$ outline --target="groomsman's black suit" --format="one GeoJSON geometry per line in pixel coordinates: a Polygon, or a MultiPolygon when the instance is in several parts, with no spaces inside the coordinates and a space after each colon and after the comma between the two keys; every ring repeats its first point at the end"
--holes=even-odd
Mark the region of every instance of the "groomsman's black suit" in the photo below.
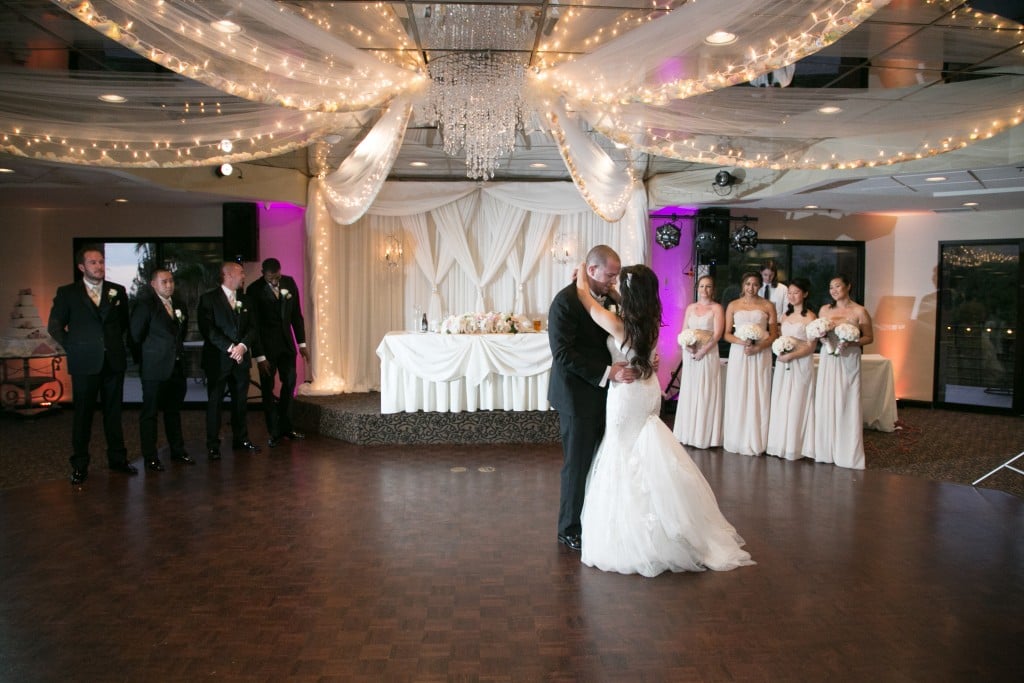
{"type": "Polygon", "coordinates": [[[297,344],[304,344],[306,340],[303,317],[300,308],[297,284],[292,277],[281,274],[278,291],[283,293],[276,295],[270,282],[263,276],[247,287],[246,293],[249,301],[256,311],[259,331],[257,345],[253,352],[254,358],[265,357],[269,367],[269,372],[260,374],[262,402],[271,439],[276,441],[286,434],[292,433],[291,410],[296,382],[296,362],[297,344]],[[275,373],[279,373],[281,381],[280,396],[276,404],[274,395],[275,373]]]}
{"type": "Polygon", "coordinates": [[[123,382],[127,361],[126,337],[129,319],[128,300],[125,287],[105,280],[101,283],[99,305],[94,304],[87,291],[83,279],[57,289],[48,321],[48,333],[65,348],[72,382],[73,417],[71,466],[74,471],[86,473],[90,464],[89,445],[97,394],[100,398],[109,467],[116,469],[128,468],[122,425],[123,382]]]}
{"type": "Polygon", "coordinates": [[[202,352],[202,365],[207,377],[208,403],[207,408],[206,445],[209,450],[218,452],[220,440],[220,414],[226,389],[231,392],[231,418],[233,446],[238,447],[249,442],[246,420],[246,405],[251,364],[251,351],[256,344],[257,332],[255,317],[247,298],[239,290],[236,294],[236,307],[232,308],[222,286],[218,287],[201,295],[198,306],[198,325],[204,341],[202,352]],[[244,344],[247,350],[241,363],[236,363],[229,355],[229,347],[239,343],[244,344]]]}
{"type": "Polygon", "coordinates": [[[558,524],[559,537],[577,537],[581,534],[580,515],[582,510],[586,480],[597,448],[604,434],[607,386],[599,386],[611,364],[611,357],[606,342],[608,333],[596,324],[580,302],[573,282],[556,294],[549,310],[548,326],[552,360],[548,399],[559,414],[564,460],[561,472],[561,488],[558,524]]]}
{"type": "Polygon", "coordinates": [[[172,300],[172,310],[169,314],[162,301],[154,292],[138,301],[131,315],[130,326],[132,339],[140,349],[140,374],[143,396],[140,425],[141,451],[146,464],[157,462],[157,412],[163,410],[165,431],[173,458],[187,461],[180,415],[187,387],[184,369],[184,342],[188,327],[187,309],[181,301],[172,300]]]}

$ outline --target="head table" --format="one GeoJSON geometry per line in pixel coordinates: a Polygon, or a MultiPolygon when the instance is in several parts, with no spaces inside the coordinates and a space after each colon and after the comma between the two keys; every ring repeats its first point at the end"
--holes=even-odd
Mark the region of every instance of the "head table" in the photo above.
{"type": "MultiPolygon", "coordinates": [[[[431,412],[456,412],[486,410],[532,411],[550,409],[547,394],[551,363],[551,356],[547,333],[493,334],[462,334],[390,332],[383,338],[376,351],[381,363],[381,414],[422,411],[431,412]]],[[[892,361],[879,355],[865,354],[862,358],[862,392],[861,401],[865,428],[888,432],[894,431],[897,418],[892,361]]],[[[723,370],[727,370],[727,363],[723,358],[723,370]]]]}
{"type": "Polygon", "coordinates": [[[376,351],[381,363],[381,414],[422,411],[433,412],[454,412],[486,410],[529,411],[550,409],[547,396],[551,359],[547,333],[491,334],[458,334],[403,332],[390,332],[383,338],[376,351]]]}

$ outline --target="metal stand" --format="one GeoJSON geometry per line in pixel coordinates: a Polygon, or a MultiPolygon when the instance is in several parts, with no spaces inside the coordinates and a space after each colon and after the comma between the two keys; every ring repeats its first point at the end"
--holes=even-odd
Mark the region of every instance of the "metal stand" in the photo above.
{"type": "Polygon", "coordinates": [[[980,482],[1004,468],[1011,470],[1019,474],[1024,475],[1024,470],[1019,469],[1011,464],[1020,458],[1024,456],[1024,450],[1009,460],[973,482],[972,481],[972,486],[976,486],[980,482]]]}

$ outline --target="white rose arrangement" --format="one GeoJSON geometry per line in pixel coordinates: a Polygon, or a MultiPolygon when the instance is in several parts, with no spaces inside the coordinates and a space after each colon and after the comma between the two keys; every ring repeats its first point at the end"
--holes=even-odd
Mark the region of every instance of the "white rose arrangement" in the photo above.
{"type": "Polygon", "coordinates": [[[290,299],[292,296],[290,292],[287,288],[281,288],[280,290],[280,294],[283,299],[290,299]]]}
{"type": "Polygon", "coordinates": [[[827,318],[817,318],[806,325],[805,329],[808,339],[813,340],[818,340],[823,339],[832,331],[833,325],[831,321],[827,318]]]}
{"type": "Polygon", "coordinates": [[[711,338],[711,334],[707,330],[687,328],[682,330],[678,337],[678,341],[681,346],[692,349],[696,347],[703,346],[711,338]]]}
{"type": "Polygon", "coordinates": [[[743,340],[748,344],[752,344],[761,340],[766,336],[766,332],[762,326],[748,323],[736,327],[735,336],[743,340]]]}
{"type": "Polygon", "coordinates": [[[515,314],[498,312],[489,312],[485,313],[465,313],[448,317],[442,323],[440,332],[450,334],[512,334],[534,332],[532,321],[524,316],[515,314]]]}
{"type": "MultiPolygon", "coordinates": [[[[850,343],[855,342],[860,338],[860,332],[859,327],[851,323],[841,323],[835,327],[834,332],[835,336],[842,342],[850,343]]],[[[838,355],[839,351],[838,347],[834,347],[833,355],[838,355]]]]}
{"type": "Polygon", "coordinates": [[[796,347],[797,340],[793,337],[789,336],[781,336],[772,343],[772,352],[777,356],[793,351],[796,347]]]}

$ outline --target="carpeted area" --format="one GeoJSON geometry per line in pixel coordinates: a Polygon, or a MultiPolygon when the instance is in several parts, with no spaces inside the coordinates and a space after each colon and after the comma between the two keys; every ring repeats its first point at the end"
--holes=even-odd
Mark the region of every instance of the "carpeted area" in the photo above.
{"type": "MultiPolygon", "coordinates": [[[[865,446],[869,469],[967,485],[1024,450],[1024,422],[1023,418],[914,407],[900,407],[900,429],[892,433],[865,431],[865,446]]],[[[429,431],[406,415],[380,416],[378,393],[299,399],[296,409],[296,422],[303,429],[348,440],[344,430],[355,430],[366,443],[400,443],[414,436],[422,443],[536,443],[557,441],[557,417],[554,413],[525,415],[512,413],[491,413],[431,414],[429,431]],[[341,415],[322,417],[320,408],[326,404],[341,408],[341,415]],[[381,417],[397,421],[398,427],[381,417]]],[[[0,490],[40,481],[63,479],[69,475],[68,457],[72,412],[66,408],[33,418],[23,418],[6,414],[0,417],[0,490]]],[[[183,420],[188,448],[193,455],[202,456],[205,413],[200,407],[185,410],[183,420]]],[[[1002,490],[1024,498],[1024,476],[1005,469],[981,483],[981,487],[1002,490]]],[[[126,442],[137,466],[142,466],[138,459],[138,408],[125,409],[124,423],[126,442]]],[[[107,476],[99,416],[94,423],[92,476],[107,476]]],[[[264,447],[267,437],[261,411],[255,406],[250,406],[249,427],[253,441],[264,447]]]]}

